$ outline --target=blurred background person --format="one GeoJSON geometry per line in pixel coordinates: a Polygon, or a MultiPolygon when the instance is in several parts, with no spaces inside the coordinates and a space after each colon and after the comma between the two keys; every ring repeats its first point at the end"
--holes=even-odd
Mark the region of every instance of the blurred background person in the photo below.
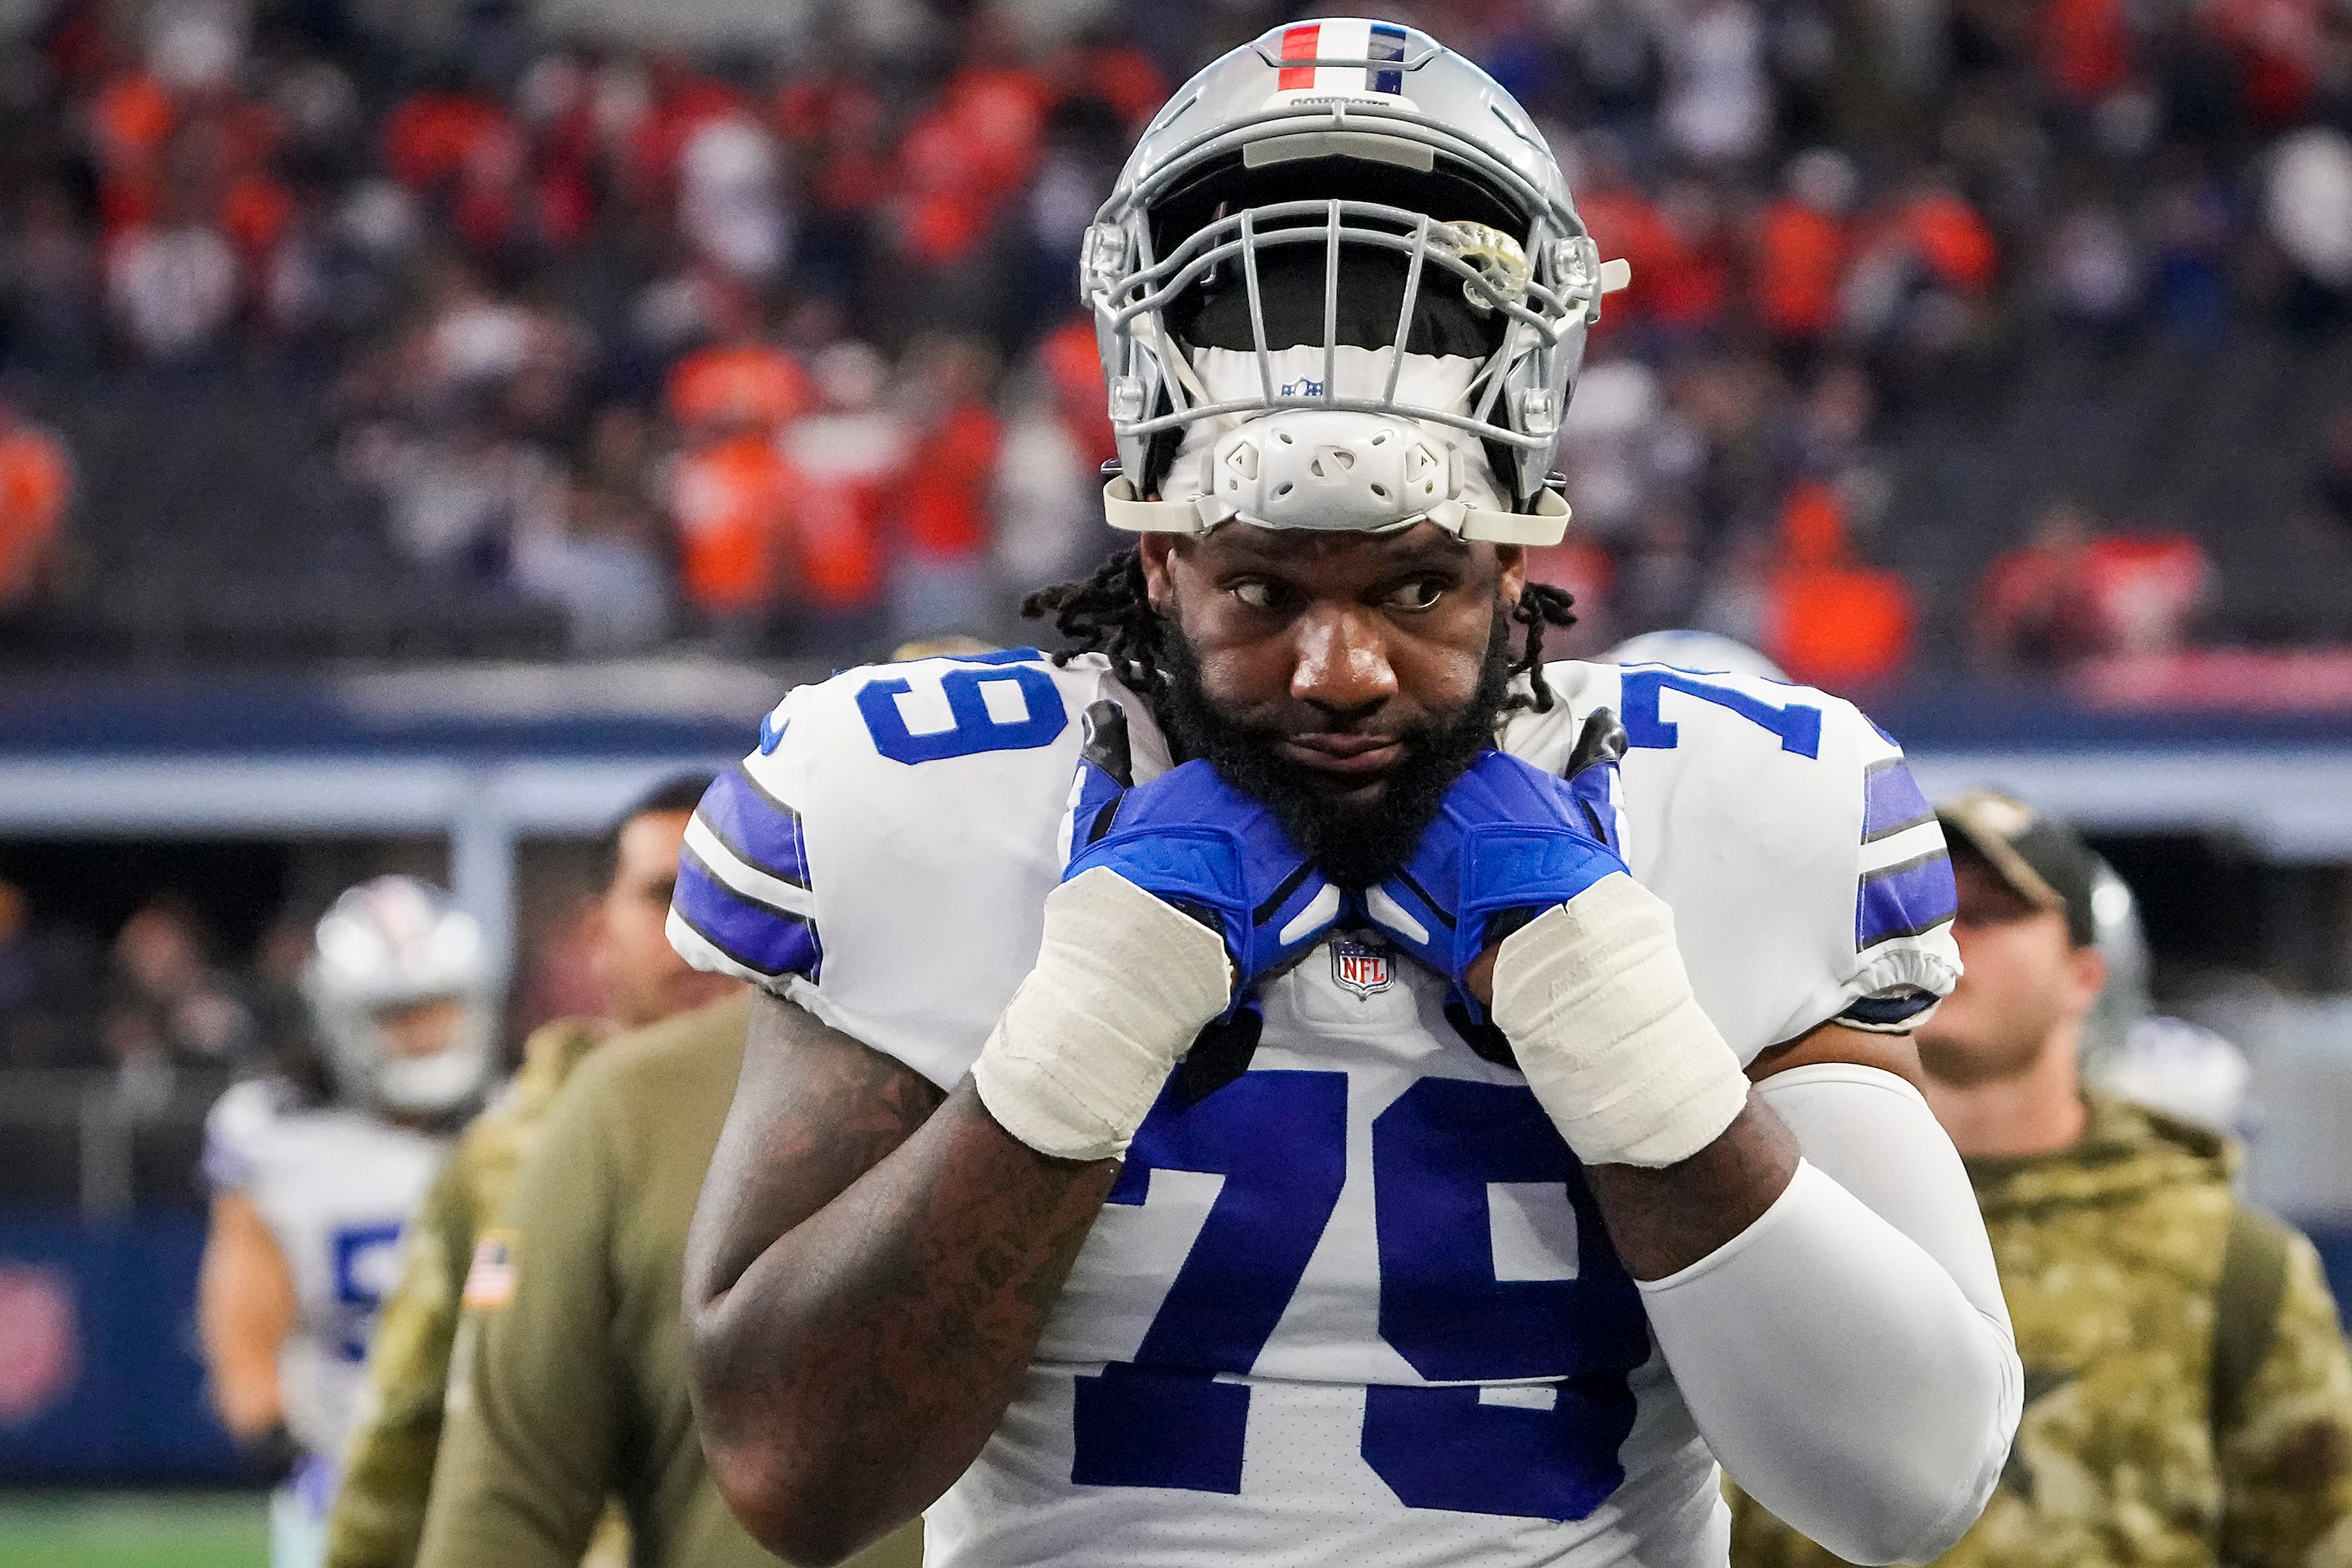
{"type": "Polygon", "coordinates": [[[891,537],[891,635],[899,639],[948,629],[987,630],[1000,618],[1001,589],[994,569],[992,483],[1003,442],[1003,427],[993,409],[994,363],[987,345],[975,339],[949,337],[918,342],[907,354],[909,413],[916,434],[896,500],[898,517],[891,537]]]}
{"type": "MultiPolygon", "coordinates": [[[[2137,1563],[2290,1565],[2325,1563],[2352,1544],[2352,1370],[2320,1260],[2304,1237],[2239,1203],[2231,1184],[2242,1152],[2227,1135],[2084,1085],[2081,1037],[2107,979],[2095,907],[2097,860],[2068,826],[2007,795],[1974,790],[1938,806],[1960,895],[1954,929],[1966,969],[1958,986],[1917,1032],[1922,1089],[1967,1163],[1982,1208],[2025,1366],[2025,1410],[2011,1455],[1985,1514],[1938,1563],[1978,1568],[2085,1568],[2137,1563]]],[[[1839,1561],[1737,1494],[1732,1562],[1739,1568],[1809,1568],[1839,1561]]]]}
{"type": "Polygon", "coordinates": [[[11,641],[29,637],[68,586],[68,551],[65,524],[73,498],[74,474],[70,455],[56,434],[30,419],[15,396],[0,389],[0,651],[5,651],[11,641]]]}
{"type": "MultiPolygon", "coordinates": [[[[577,1568],[593,1547],[603,1568],[607,1500],[618,1498],[636,1568],[772,1568],[774,1560],[747,1534],[711,1483],[688,1402],[680,1303],[685,1236],[740,1070],[751,1009],[740,996],[633,1033],[596,1049],[552,1104],[467,1279],[446,1423],[417,1559],[421,1568],[577,1568]]],[[[923,1531],[918,1521],[848,1560],[858,1568],[919,1568],[923,1531]]]]}
{"type": "MultiPolygon", "coordinates": [[[[732,993],[736,984],[695,972],[676,955],[664,932],[667,908],[691,812],[712,780],[701,773],[667,780],[627,808],[597,845],[599,890],[582,930],[590,966],[607,1000],[604,1017],[561,1020],[543,1026],[526,1042],[523,1067],[486,1111],[467,1127],[404,1233],[400,1284],[384,1301],[368,1354],[366,1384],[344,1449],[344,1478],[331,1516],[326,1561],[332,1568],[405,1568],[415,1562],[441,1433],[452,1346],[467,1270],[549,1105],[580,1062],[615,1029],[634,1030],[732,993]]],[[[627,1561],[625,1537],[602,1543],[606,1560],[627,1561]]]]}
{"type": "Polygon", "coordinates": [[[222,1096],[207,1121],[204,1168],[215,1197],[199,1284],[198,1318],[214,1403],[229,1432],[282,1479],[271,1504],[271,1568],[317,1568],[326,1547],[326,1528],[378,1304],[395,1280],[400,1236],[447,1150],[449,1136],[479,1102],[494,1068],[496,1005],[488,956],[478,926],[438,889],[406,877],[383,877],[347,891],[320,921],[304,988],[314,1029],[310,1045],[281,1072],[239,1084],[222,1096]]]}

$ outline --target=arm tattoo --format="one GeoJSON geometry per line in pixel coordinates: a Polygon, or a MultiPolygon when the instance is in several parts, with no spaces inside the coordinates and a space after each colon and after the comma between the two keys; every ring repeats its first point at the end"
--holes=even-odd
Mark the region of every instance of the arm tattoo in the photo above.
{"type": "Polygon", "coordinates": [[[1070,1163],[1038,1154],[1003,1131],[967,1081],[947,1097],[916,1074],[779,1003],[761,1005],[734,1109],[706,1184],[686,1263],[698,1415],[721,1487],[764,1542],[792,1557],[826,1558],[874,1538],[931,1502],[977,1456],[1018,1388],[1062,1285],[1116,1175],[1116,1162],[1070,1163]]]}

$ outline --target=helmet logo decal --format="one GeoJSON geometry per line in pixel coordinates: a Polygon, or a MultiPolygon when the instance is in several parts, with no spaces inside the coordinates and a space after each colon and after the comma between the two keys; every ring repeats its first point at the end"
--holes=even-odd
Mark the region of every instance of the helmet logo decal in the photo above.
{"type": "Polygon", "coordinates": [[[1324,23],[1292,26],[1285,29],[1280,57],[1283,61],[1276,82],[1277,92],[1370,93],[1402,96],[1406,34],[1397,24],[1339,20],[1324,23]],[[1328,65],[1314,63],[1319,60],[1361,61],[1360,65],[1328,65]]]}

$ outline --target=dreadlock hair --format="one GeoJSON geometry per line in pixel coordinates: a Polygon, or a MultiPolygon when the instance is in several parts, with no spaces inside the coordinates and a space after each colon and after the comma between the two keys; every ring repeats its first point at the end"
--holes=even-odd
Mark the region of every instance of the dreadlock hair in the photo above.
{"type": "Polygon", "coordinates": [[[1108,556],[1086,579],[1052,584],[1027,595],[1020,608],[1025,619],[1050,618],[1067,646],[1051,655],[1057,667],[1081,653],[1100,653],[1108,658],[1114,677],[1158,710],[1168,686],[1159,664],[1164,647],[1165,626],[1150,605],[1138,550],[1130,546],[1108,556]]]}
{"type": "MultiPolygon", "coordinates": [[[[1164,622],[1150,603],[1138,550],[1131,547],[1115,552],[1085,579],[1049,585],[1026,595],[1021,606],[1024,618],[1050,618],[1067,646],[1051,656],[1058,666],[1080,653],[1100,653],[1108,659],[1114,676],[1159,711],[1168,687],[1160,665],[1166,633],[1164,622]]],[[[1513,697],[1508,706],[1547,713],[1555,704],[1542,670],[1543,638],[1547,627],[1569,628],[1576,622],[1571,594],[1553,584],[1528,581],[1509,618],[1524,629],[1518,658],[1510,666],[1510,675],[1528,677],[1531,694],[1513,697]]]]}

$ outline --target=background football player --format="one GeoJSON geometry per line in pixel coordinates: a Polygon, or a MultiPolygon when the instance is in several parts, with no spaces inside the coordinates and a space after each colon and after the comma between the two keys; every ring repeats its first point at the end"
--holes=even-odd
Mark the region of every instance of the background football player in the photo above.
{"type": "Polygon", "coordinates": [[[1567,513],[1545,470],[1586,331],[1611,283],[1534,125],[1490,78],[1410,28],[1333,19],[1275,30],[1183,86],[1146,132],[1084,247],[1122,463],[1106,510],[1141,541],[1089,578],[1035,596],[1074,649],[856,670],[789,697],[690,826],[671,930],[684,952],[766,988],[686,1263],[698,1420],[721,1489],[772,1549],[828,1562],[922,1509],[935,1563],[1720,1563],[1727,1540],[1714,1459],[1844,1557],[1870,1563],[1933,1555],[1982,1506],[2015,1428],[2021,1377],[1984,1234],[1958,1158],[1908,1082],[1898,1042],[1954,983],[1953,884],[1940,834],[1892,742],[1844,701],[1764,679],[1543,660],[1568,596],[1525,578],[1523,547],[1558,540],[1567,513]]]}
{"type": "MultiPolygon", "coordinates": [[[[326,1562],[334,1568],[406,1568],[415,1562],[441,1438],[465,1280],[484,1234],[498,1216],[520,1160],[537,1139],[545,1113],[577,1068],[618,1028],[631,1031],[711,1003],[737,990],[731,982],[686,968],[661,935],[688,816],[711,777],[705,773],[666,781],[625,808],[597,844],[598,895],[586,912],[583,939],[591,967],[606,992],[605,1016],[559,1019],[540,1026],[525,1043],[521,1068],[465,1131],[405,1228],[401,1278],[384,1300],[368,1355],[366,1383],[343,1453],[344,1474],[330,1524],[326,1562]]],[[[606,1563],[627,1562],[627,1536],[615,1517],[598,1544],[606,1563]]]]}
{"type": "Polygon", "coordinates": [[[397,1278],[399,1234],[446,1154],[450,1136],[478,1105],[494,1069],[495,1001],[488,956],[478,927],[439,889],[407,877],[381,877],[344,892],[320,921],[303,984],[317,1050],[277,1075],[243,1083],[224,1093],[208,1117],[204,1170],[215,1195],[199,1285],[199,1321],[213,1400],[229,1431],[285,1478],[271,1501],[273,1568],[308,1568],[320,1560],[341,1453],[379,1301],[397,1278]]]}

